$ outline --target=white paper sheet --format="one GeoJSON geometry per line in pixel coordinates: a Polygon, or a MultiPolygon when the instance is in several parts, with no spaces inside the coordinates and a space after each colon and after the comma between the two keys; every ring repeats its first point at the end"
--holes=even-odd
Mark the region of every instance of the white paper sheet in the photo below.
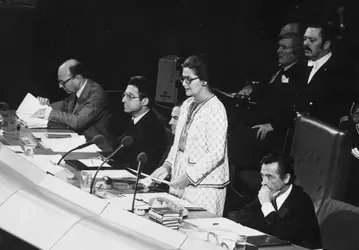
{"type": "MultiPolygon", "coordinates": [[[[139,199],[143,200],[148,203],[151,198],[160,197],[166,198],[174,203],[179,205],[188,209],[201,209],[201,207],[193,204],[187,201],[174,196],[168,193],[138,193],[140,194],[136,194],[136,198],[139,199]]],[[[133,194],[124,194],[125,197],[133,197],[133,194]]]]}
{"type": "MultiPolygon", "coordinates": [[[[42,145],[47,148],[49,148],[55,152],[66,152],[86,142],[86,140],[84,136],[79,136],[71,138],[51,139],[42,139],[42,145]]],[[[87,153],[95,152],[99,152],[102,150],[99,148],[94,144],[87,147],[77,150],[75,151],[78,152],[89,152],[87,153]]]]}
{"type": "MultiPolygon", "coordinates": [[[[113,179],[130,178],[135,178],[136,176],[126,170],[122,170],[124,169],[120,170],[100,170],[98,173],[96,178],[101,178],[104,176],[108,176],[113,179]]],[[[91,173],[91,174],[93,177],[96,171],[97,170],[85,170],[81,171],[84,172],[91,173]]]]}
{"type": "Polygon", "coordinates": [[[17,145],[10,145],[6,146],[6,147],[17,153],[20,152],[24,152],[22,147],[17,145]]]}
{"type": "Polygon", "coordinates": [[[216,218],[206,218],[194,219],[190,219],[184,220],[208,232],[213,232],[220,235],[220,234],[224,235],[225,234],[230,234],[234,233],[238,235],[255,236],[259,235],[263,235],[265,234],[259,231],[242,225],[226,218],[220,217],[216,218]]]}
{"type": "MultiPolygon", "coordinates": [[[[45,172],[46,172],[50,173],[59,178],[67,182],[67,180],[64,168],[65,167],[57,165],[57,163],[60,159],[63,156],[59,155],[38,155],[26,156],[25,154],[19,153],[20,154],[17,154],[26,159],[34,165],[45,172]]],[[[63,162],[59,165],[64,165],[65,163],[63,162]]]]}
{"type": "Polygon", "coordinates": [[[27,93],[27,94],[19,106],[16,112],[17,113],[24,115],[32,115],[38,110],[46,107],[46,105],[41,105],[37,98],[31,94],[29,93],[27,93]]]}
{"type": "MultiPolygon", "coordinates": [[[[32,134],[35,138],[40,139],[47,139],[49,138],[45,135],[48,134],[68,134],[72,137],[76,137],[79,136],[77,133],[73,132],[62,132],[64,133],[58,132],[54,133],[48,132],[33,132],[32,134]]],[[[52,138],[55,139],[64,139],[62,138],[52,138]]]]}
{"type": "Polygon", "coordinates": [[[46,108],[48,106],[44,105],[41,105],[37,99],[36,97],[29,93],[27,93],[27,94],[21,103],[16,111],[16,114],[24,125],[30,128],[46,128],[49,120],[37,118],[32,118],[31,116],[40,109],[46,108]]]}
{"type": "MultiPolygon", "coordinates": [[[[103,162],[103,160],[96,158],[91,158],[87,159],[78,159],[78,161],[79,161],[86,165],[86,166],[91,168],[92,167],[99,167],[103,162]]],[[[106,163],[102,166],[105,167],[110,167],[111,169],[111,165],[110,165],[106,163]]]]}

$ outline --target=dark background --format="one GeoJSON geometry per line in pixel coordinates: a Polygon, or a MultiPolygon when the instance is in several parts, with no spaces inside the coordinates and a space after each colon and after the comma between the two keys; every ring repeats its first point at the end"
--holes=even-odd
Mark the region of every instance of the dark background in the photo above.
{"type": "Polygon", "coordinates": [[[6,101],[15,109],[28,91],[37,96],[45,96],[53,100],[61,98],[65,95],[56,82],[58,66],[67,59],[74,58],[84,62],[90,69],[92,79],[98,82],[106,89],[123,89],[131,75],[146,75],[156,82],[158,58],[173,54],[184,57],[198,53],[206,53],[210,64],[211,84],[224,90],[233,91],[242,86],[245,80],[258,78],[266,66],[275,63],[276,37],[283,23],[298,20],[304,23],[315,18],[332,21],[334,26],[339,26],[338,16],[335,10],[340,6],[345,6],[344,21],[347,27],[344,43],[354,62],[358,57],[358,39],[355,31],[358,27],[358,16],[351,1],[279,0],[274,1],[256,0],[219,1],[189,0],[124,1],[118,0],[38,0],[34,7],[27,7],[0,0],[0,99],[6,101]]]}

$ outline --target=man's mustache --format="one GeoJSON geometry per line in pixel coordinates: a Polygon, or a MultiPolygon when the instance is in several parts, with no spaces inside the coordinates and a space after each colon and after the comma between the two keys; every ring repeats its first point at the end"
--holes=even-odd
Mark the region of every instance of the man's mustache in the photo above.
{"type": "Polygon", "coordinates": [[[304,47],[304,50],[307,50],[311,52],[311,49],[308,47],[304,47]]]}

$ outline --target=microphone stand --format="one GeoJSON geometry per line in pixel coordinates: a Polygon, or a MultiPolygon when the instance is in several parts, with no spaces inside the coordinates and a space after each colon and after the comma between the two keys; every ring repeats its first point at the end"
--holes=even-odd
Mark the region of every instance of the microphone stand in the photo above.
{"type": "Polygon", "coordinates": [[[97,169],[93,178],[92,178],[90,190],[90,194],[92,194],[94,183],[95,180],[99,171],[105,163],[106,163],[125,145],[121,144],[118,148],[109,155],[101,164],[97,169]]]}
{"type": "Polygon", "coordinates": [[[135,186],[134,190],[134,194],[133,198],[131,211],[132,213],[134,212],[134,208],[136,197],[137,190],[138,184],[139,179],[141,170],[141,165],[142,161],[139,161],[138,164],[137,173],[135,186]]]}

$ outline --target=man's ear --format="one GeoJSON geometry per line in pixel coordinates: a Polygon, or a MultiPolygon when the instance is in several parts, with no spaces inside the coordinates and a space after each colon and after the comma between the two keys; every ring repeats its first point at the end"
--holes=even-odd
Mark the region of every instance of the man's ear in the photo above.
{"type": "Polygon", "coordinates": [[[289,183],[291,176],[288,172],[287,175],[286,173],[283,179],[283,181],[286,185],[289,184],[289,183]]]}
{"type": "Polygon", "coordinates": [[[146,97],[144,97],[141,101],[142,105],[144,106],[148,106],[149,102],[149,99],[146,97]]]}
{"type": "Polygon", "coordinates": [[[326,51],[330,49],[331,45],[331,41],[329,40],[328,40],[324,42],[324,47],[323,45],[324,49],[325,51],[326,49],[326,51]]]}

